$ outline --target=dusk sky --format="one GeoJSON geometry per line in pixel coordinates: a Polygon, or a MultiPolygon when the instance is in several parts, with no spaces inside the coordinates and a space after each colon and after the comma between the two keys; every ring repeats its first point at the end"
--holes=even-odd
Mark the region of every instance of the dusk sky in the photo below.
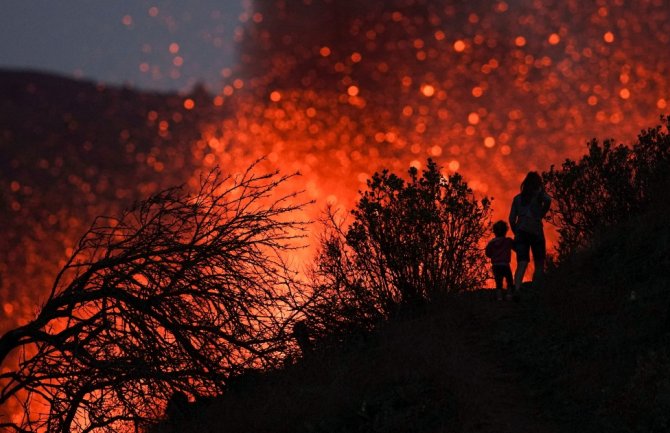
{"type": "Polygon", "coordinates": [[[110,83],[121,84],[125,83],[135,87],[166,90],[187,90],[198,80],[205,81],[210,87],[216,87],[221,81],[221,71],[235,63],[234,38],[235,29],[243,24],[244,0],[201,0],[184,2],[171,0],[99,1],[70,0],[66,1],[36,0],[20,1],[3,2],[3,12],[0,16],[0,68],[27,69],[52,72],[110,83]]]}

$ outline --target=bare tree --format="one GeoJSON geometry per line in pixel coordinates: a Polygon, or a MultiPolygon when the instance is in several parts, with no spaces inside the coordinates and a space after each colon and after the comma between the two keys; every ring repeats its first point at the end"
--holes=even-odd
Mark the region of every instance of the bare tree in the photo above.
{"type": "Polygon", "coordinates": [[[57,277],[49,295],[35,319],[0,337],[0,363],[6,364],[1,375],[0,406],[18,400],[25,411],[21,421],[2,420],[0,426],[22,432],[65,432],[116,431],[140,426],[161,416],[169,397],[178,392],[193,397],[221,393],[229,377],[244,368],[276,366],[281,360],[290,334],[291,317],[285,299],[296,283],[295,274],[288,268],[284,255],[301,244],[306,223],[294,215],[305,203],[298,202],[297,193],[275,196],[278,186],[294,175],[254,174],[255,165],[239,176],[224,176],[217,169],[202,179],[198,189],[191,193],[184,187],[168,189],[142,202],[118,218],[100,217],[95,221],[57,277]]]}

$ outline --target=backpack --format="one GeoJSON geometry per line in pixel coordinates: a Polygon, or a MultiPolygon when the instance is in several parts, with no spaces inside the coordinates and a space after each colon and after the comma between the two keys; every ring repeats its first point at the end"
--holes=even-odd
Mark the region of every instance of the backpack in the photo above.
{"type": "Polygon", "coordinates": [[[520,198],[517,203],[518,217],[517,223],[515,228],[516,230],[538,236],[542,234],[542,217],[540,216],[541,210],[541,204],[539,203],[540,193],[539,193],[531,199],[526,205],[523,205],[520,198]]]}

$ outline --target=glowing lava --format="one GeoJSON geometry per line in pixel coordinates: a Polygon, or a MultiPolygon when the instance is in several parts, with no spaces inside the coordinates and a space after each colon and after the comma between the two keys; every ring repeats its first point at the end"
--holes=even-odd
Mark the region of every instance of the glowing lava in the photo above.
{"type": "MultiPolygon", "coordinates": [[[[429,156],[439,162],[446,172],[460,171],[477,193],[494,196],[495,218],[505,218],[510,200],[527,170],[542,170],[583,153],[588,139],[613,137],[630,143],[640,129],[656,124],[661,113],[668,111],[670,58],[664,54],[670,46],[670,12],[661,0],[601,0],[586,3],[575,0],[446,1],[410,0],[341,2],[333,0],[250,1],[236,36],[239,49],[238,69],[221,71],[225,81],[213,95],[196,88],[191,94],[154,100],[147,94],[134,103],[124,91],[99,90],[107,102],[98,118],[76,117],[66,109],[51,115],[59,122],[38,124],[57,150],[72,145],[72,152],[10,158],[1,182],[8,200],[2,212],[12,232],[0,271],[4,276],[0,294],[4,328],[32,313],[68,249],[98,213],[117,212],[131,201],[188,178],[193,183],[201,173],[218,164],[226,171],[238,171],[265,154],[265,167],[300,172],[304,175],[286,188],[304,191],[318,203],[308,212],[314,218],[327,202],[350,208],[371,173],[384,167],[403,174],[410,165],[421,167],[429,156]],[[138,127],[128,127],[130,116],[141,120],[138,127]],[[55,137],[54,124],[69,134],[55,137]],[[123,164],[104,165],[120,155],[123,164]]],[[[15,149],[25,145],[11,125],[4,125],[3,146],[15,149]]],[[[167,42],[175,59],[188,57],[188,51],[174,41],[167,42]]]]}

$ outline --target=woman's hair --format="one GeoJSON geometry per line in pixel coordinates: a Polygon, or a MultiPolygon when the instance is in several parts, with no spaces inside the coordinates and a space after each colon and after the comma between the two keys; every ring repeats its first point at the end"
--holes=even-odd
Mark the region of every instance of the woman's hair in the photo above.
{"type": "Polygon", "coordinates": [[[535,171],[531,171],[530,170],[521,184],[521,200],[524,205],[528,204],[535,195],[543,189],[542,180],[539,174],[535,171]]]}

